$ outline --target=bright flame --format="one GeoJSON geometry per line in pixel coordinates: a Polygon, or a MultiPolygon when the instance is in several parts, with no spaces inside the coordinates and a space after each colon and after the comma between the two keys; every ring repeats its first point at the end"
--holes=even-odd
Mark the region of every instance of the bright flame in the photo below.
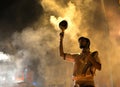
{"type": "Polygon", "coordinates": [[[6,54],[5,54],[2,52],[0,52],[0,61],[10,61],[10,55],[6,54]]]}
{"type": "MultiPolygon", "coordinates": [[[[68,23],[68,29],[66,31],[67,34],[70,34],[71,39],[76,39],[77,38],[76,33],[76,32],[80,32],[79,27],[80,22],[81,20],[81,16],[80,11],[76,9],[75,5],[71,2],[69,2],[68,5],[68,7],[64,8],[58,7],[55,9],[54,7],[54,9],[58,12],[59,16],[58,18],[52,15],[50,18],[50,21],[55,28],[56,30],[60,30],[58,24],[59,26],[59,24],[62,20],[66,20],[68,23]],[[58,10],[56,9],[58,8],[60,9],[58,10]],[[79,14],[79,19],[78,17],[79,14]]],[[[85,36],[88,34],[84,33],[85,36]]]]}

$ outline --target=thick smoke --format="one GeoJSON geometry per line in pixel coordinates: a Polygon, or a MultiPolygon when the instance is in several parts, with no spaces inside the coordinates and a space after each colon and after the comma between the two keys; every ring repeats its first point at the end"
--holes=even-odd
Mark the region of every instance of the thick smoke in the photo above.
{"type": "Polygon", "coordinates": [[[115,60],[119,60],[119,34],[118,30],[119,26],[116,27],[115,22],[117,21],[110,20],[111,14],[115,12],[114,20],[118,19],[119,15],[118,14],[118,10],[108,10],[109,8],[113,8],[111,5],[112,0],[106,6],[106,1],[102,0],[98,1],[92,0],[58,0],[22,0],[18,1],[14,0],[10,3],[5,7],[3,5],[1,9],[2,14],[0,16],[1,19],[0,24],[0,28],[1,40],[0,44],[2,52],[8,53],[14,56],[13,58],[15,62],[16,68],[21,71],[25,66],[29,66],[29,67],[34,73],[34,79],[37,83],[37,87],[72,87],[73,83],[71,79],[72,75],[72,70],[73,66],[71,63],[65,62],[60,58],[58,49],[59,43],[59,34],[61,31],[58,26],[59,22],[64,19],[68,21],[68,29],[65,30],[64,47],[65,52],[72,53],[78,53],[80,52],[77,40],[79,36],[85,36],[91,39],[91,51],[98,50],[102,65],[102,71],[96,73],[95,79],[95,83],[97,87],[113,87],[114,84],[116,87],[120,87],[116,81],[120,79],[118,74],[119,70],[118,66],[120,62],[115,60]],[[115,28],[116,32],[113,32],[115,28]],[[112,68],[117,67],[114,69],[112,68]],[[117,37],[116,35],[117,32],[117,37]]]}
{"type": "Polygon", "coordinates": [[[120,49],[119,44],[119,36],[120,38],[119,34],[120,36],[119,31],[120,31],[119,27],[120,27],[118,23],[120,22],[119,20],[118,20],[120,16],[120,12],[119,7],[120,5],[119,0],[112,0],[108,3],[105,1],[104,0],[105,8],[106,16],[108,23],[110,31],[110,33],[109,31],[110,35],[109,37],[112,43],[110,49],[111,47],[111,55],[109,59],[109,61],[111,64],[111,68],[112,82],[113,86],[118,87],[119,87],[119,83],[120,79],[118,72],[120,72],[120,70],[118,68],[120,64],[119,57],[120,57],[119,53],[120,49]]]}

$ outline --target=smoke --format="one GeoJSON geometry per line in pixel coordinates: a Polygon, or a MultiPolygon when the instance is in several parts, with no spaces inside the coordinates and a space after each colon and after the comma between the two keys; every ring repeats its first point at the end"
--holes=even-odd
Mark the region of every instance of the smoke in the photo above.
{"type": "Polygon", "coordinates": [[[34,72],[35,70],[35,74],[37,74],[37,76],[35,75],[36,78],[35,78],[38,82],[39,83],[38,86],[42,86],[45,87],[47,81],[52,81],[50,80],[54,77],[51,78],[49,74],[51,73],[55,73],[55,69],[52,67],[57,66],[59,67],[60,62],[59,64],[60,59],[58,58],[57,60],[58,54],[58,50],[56,49],[58,46],[59,45],[55,42],[59,42],[57,38],[56,39],[57,34],[54,30],[53,28],[53,30],[49,27],[38,27],[38,29],[34,29],[34,28],[29,27],[25,29],[24,30],[22,33],[17,33],[19,32],[14,33],[13,38],[13,42],[12,44],[16,47],[18,48],[18,53],[16,55],[20,56],[16,58],[20,58],[18,60],[18,63],[21,59],[23,61],[18,65],[24,67],[25,65],[29,65],[30,69],[31,67],[34,72]],[[50,68],[53,68],[53,71],[50,70],[50,68]]]}
{"type": "Polygon", "coordinates": [[[112,43],[111,45],[111,49],[110,53],[111,51],[111,56],[110,56],[111,58],[109,60],[111,64],[111,68],[112,80],[113,86],[118,87],[119,87],[119,82],[120,78],[118,74],[118,72],[120,72],[118,68],[119,64],[120,65],[119,56],[119,52],[120,48],[119,45],[119,30],[120,32],[119,27],[119,23],[118,25],[119,21],[118,18],[120,17],[119,14],[120,14],[119,7],[119,0],[114,1],[110,0],[112,1],[108,3],[105,2],[107,1],[104,1],[105,6],[106,16],[110,30],[110,35],[109,37],[112,43]]]}
{"type": "Polygon", "coordinates": [[[70,87],[74,84],[71,78],[73,66],[71,63],[65,62],[60,58],[58,49],[59,43],[59,34],[61,31],[58,26],[60,21],[67,20],[68,24],[68,28],[65,31],[64,44],[64,48],[65,52],[72,53],[78,53],[80,52],[77,40],[80,36],[85,36],[91,39],[91,51],[98,50],[102,65],[102,71],[96,73],[95,80],[96,86],[99,87],[105,86],[106,87],[113,87],[114,84],[117,87],[117,79],[119,82],[119,74],[116,72],[120,72],[118,67],[120,63],[118,60],[119,56],[119,24],[118,26],[119,21],[118,19],[119,17],[118,10],[109,10],[109,8],[113,8],[111,4],[112,0],[106,6],[106,1],[100,0],[101,1],[89,0],[59,0],[61,1],[53,0],[22,0],[18,2],[14,0],[11,4],[7,4],[6,8],[1,10],[2,13],[0,17],[2,20],[0,21],[1,35],[0,50],[13,55],[13,59],[15,63],[17,70],[21,70],[28,66],[34,73],[34,80],[37,84],[37,87],[52,87],[57,86],[66,87],[70,87]],[[5,34],[2,33],[5,32],[5,34]],[[103,79],[104,76],[104,81],[103,79]]]}
{"type": "MultiPolygon", "coordinates": [[[[99,74],[98,72],[96,78],[96,84],[98,87],[103,86],[109,86],[113,87],[113,85],[117,84],[116,80],[114,80],[113,67],[118,62],[113,61],[110,57],[114,58],[113,55],[113,54],[117,53],[112,50],[117,46],[114,46],[113,39],[111,39],[111,27],[109,27],[113,25],[110,24],[110,26],[109,24],[106,13],[107,13],[105,7],[107,5],[105,5],[103,0],[99,1],[88,0],[80,1],[74,1],[68,2],[67,7],[63,7],[63,9],[62,10],[61,5],[56,5],[56,1],[55,3],[54,0],[48,3],[43,1],[44,5],[46,4],[48,7],[46,11],[48,11],[48,10],[54,13],[50,18],[51,18],[50,20],[55,29],[57,30],[59,29],[58,26],[59,22],[64,19],[68,21],[69,28],[65,31],[64,45],[66,46],[64,48],[66,52],[79,52],[79,49],[77,49],[78,44],[76,39],[80,36],[86,36],[90,38],[92,43],[91,46],[91,51],[98,50],[100,55],[102,66],[102,70],[99,74]],[[101,77],[104,77],[105,81],[99,81],[103,78],[101,77]],[[49,7],[53,7],[54,4],[55,8],[51,8],[49,7]],[[68,44],[68,42],[72,42],[68,44]],[[106,80],[106,84],[104,83],[106,80]],[[54,12],[55,10],[55,13],[54,12]],[[75,45],[72,45],[73,44],[75,45]]],[[[116,75],[115,78],[117,77],[116,75]]]]}

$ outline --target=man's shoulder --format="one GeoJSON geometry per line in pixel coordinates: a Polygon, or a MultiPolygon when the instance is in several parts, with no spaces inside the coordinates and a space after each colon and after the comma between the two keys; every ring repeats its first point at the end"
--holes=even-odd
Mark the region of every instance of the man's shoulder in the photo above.
{"type": "Polygon", "coordinates": [[[69,53],[74,56],[79,56],[81,54],[79,53],[69,53]]]}
{"type": "Polygon", "coordinates": [[[91,56],[94,57],[98,57],[98,51],[93,51],[92,53],[91,51],[91,56]]]}
{"type": "Polygon", "coordinates": [[[91,53],[92,58],[93,58],[98,62],[100,63],[100,59],[98,53],[98,51],[95,51],[91,53]]]}
{"type": "Polygon", "coordinates": [[[90,55],[98,55],[98,51],[94,51],[90,53],[92,54],[90,55]]]}
{"type": "Polygon", "coordinates": [[[76,55],[80,55],[80,53],[69,53],[67,54],[76,55]]]}

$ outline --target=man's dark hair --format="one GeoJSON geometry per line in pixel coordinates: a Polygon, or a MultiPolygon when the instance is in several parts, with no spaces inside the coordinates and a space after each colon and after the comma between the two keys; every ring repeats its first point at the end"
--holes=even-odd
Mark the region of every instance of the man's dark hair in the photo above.
{"type": "Polygon", "coordinates": [[[84,37],[79,37],[78,41],[86,40],[87,43],[86,48],[89,48],[90,44],[90,40],[88,38],[84,37]]]}

